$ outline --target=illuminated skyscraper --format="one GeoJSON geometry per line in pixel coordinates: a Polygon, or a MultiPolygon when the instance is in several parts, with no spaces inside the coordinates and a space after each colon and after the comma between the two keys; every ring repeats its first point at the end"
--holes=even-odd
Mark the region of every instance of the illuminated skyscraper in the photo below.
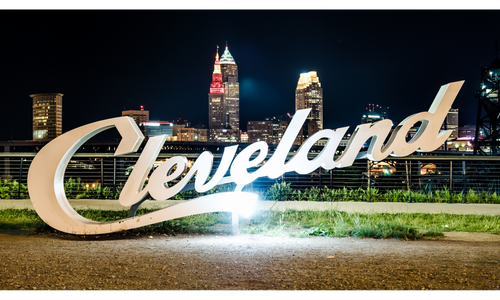
{"type": "Polygon", "coordinates": [[[233,129],[239,129],[239,93],[238,72],[238,68],[235,63],[234,59],[226,46],[225,50],[221,57],[220,62],[220,66],[222,74],[222,82],[224,83],[225,91],[225,127],[233,129]]]}
{"type": "Polygon", "coordinates": [[[29,96],[33,98],[33,140],[44,141],[48,141],[53,139],[62,134],[62,98],[63,94],[59,93],[46,93],[42,94],[34,94],[29,96]]]}
{"type": "Polygon", "coordinates": [[[214,136],[215,129],[223,129],[225,124],[225,88],[222,79],[221,69],[218,52],[218,46],[216,56],[210,89],[209,98],[209,123],[210,137],[214,136]]]}
{"type": "Polygon", "coordinates": [[[302,109],[311,108],[311,111],[307,119],[311,122],[316,122],[318,126],[308,126],[309,128],[314,129],[315,132],[308,132],[309,137],[317,131],[323,130],[323,92],[316,71],[311,71],[307,73],[301,73],[297,86],[295,94],[295,107],[296,111],[302,109]]]}

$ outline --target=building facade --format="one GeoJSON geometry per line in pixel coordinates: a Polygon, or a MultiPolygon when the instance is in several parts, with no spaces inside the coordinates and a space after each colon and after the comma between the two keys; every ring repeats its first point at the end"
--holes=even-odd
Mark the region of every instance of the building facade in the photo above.
{"type": "MultiPolygon", "coordinates": [[[[311,128],[317,128],[318,131],[323,130],[323,92],[319,78],[316,71],[311,71],[307,73],[301,73],[299,79],[295,93],[295,111],[303,109],[311,108],[311,111],[307,118],[309,121],[316,122],[317,127],[311,126],[311,128]]],[[[308,132],[309,136],[316,132],[308,132]]]]}
{"type": "Polygon", "coordinates": [[[222,82],[224,83],[225,93],[225,128],[236,129],[240,129],[239,118],[239,91],[238,72],[238,68],[231,54],[226,46],[225,50],[222,55],[220,60],[220,64],[222,76],[222,82]]]}
{"type": "Polygon", "coordinates": [[[134,120],[138,125],[143,122],[148,122],[149,120],[149,111],[143,109],[145,108],[141,105],[141,109],[139,110],[130,110],[122,111],[122,116],[125,116],[132,117],[134,120]]]}
{"type": "Polygon", "coordinates": [[[48,141],[53,139],[62,134],[62,100],[63,94],[59,93],[46,93],[42,94],[34,94],[29,96],[33,99],[33,141],[48,141]]]}
{"type": "Polygon", "coordinates": [[[476,130],[476,126],[474,125],[466,125],[458,128],[458,133],[459,131],[458,137],[466,137],[472,139],[474,139],[476,130]]]}
{"type": "Polygon", "coordinates": [[[238,129],[228,129],[224,128],[226,129],[216,129],[211,132],[212,135],[208,138],[211,142],[226,143],[239,143],[240,141],[241,135],[241,131],[238,129]]]}
{"type": "Polygon", "coordinates": [[[167,135],[167,140],[171,140],[171,138],[173,135],[173,124],[172,122],[160,121],[148,121],[144,122],[141,122],[139,125],[143,132],[145,136],[149,138],[150,137],[161,135],[167,135]]]}
{"type": "Polygon", "coordinates": [[[247,126],[248,139],[248,143],[253,143],[261,141],[264,141],[269,144],[273,143],[273,121],[248,121],[247,126]]]}
{"type": "Polygon", "coordinates": [[[182,142],[207,142],[207,129],[201,129],[189,127],[189,128],[183,127],[185,128],[179,128],[177,131],[177,140],[175,141],[182,142]]]}
{"type": "Polygon", "coordinates": [[[449,140],[453,140],[457,138],[458,136],[459,119],[458,118],[458,109],[456,109],[450,108],[450,109],[447,115],[445,123],[446,123],[446,128],[444,129],[451,130],[453,131],[448,139],[449,140]]]}
{"type": "Polygon", "coordinates": [[[222,81],[222,76],[218,52],[218,48],[214,65],[214,70],[212,76],[212,81],[210,85],[210,93],[208,94],[209,100],[209,130],[223,129],[225,124],[225,89],[224,85],[222,81]]]}
{"type": "Polygon", "coordinates": [[[238,68],[227,46],[219,61],[218,46],[215,60],[209,96],[209,115],[208,138],[210,142],[240,142],[239,117],[239,95],[238,68]]]}

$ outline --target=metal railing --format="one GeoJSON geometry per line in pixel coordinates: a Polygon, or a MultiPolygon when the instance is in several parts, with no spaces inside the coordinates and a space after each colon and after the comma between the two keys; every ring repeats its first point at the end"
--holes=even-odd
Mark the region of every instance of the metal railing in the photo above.
{"type": "MultiPolygon", "coordinates": [[[[479,197],[489,203],[500,199],[500,157],[451,156],[437,155],[415,155],[402,158],[391,158],[378,162],[357,159],[352,166],[330,170],[318,169],[309,174],[301,175],[294,172],[287,173],[277,179],[259,178],[244,189],[259,193],[261,199],[282,200],[314,200],[333,201],[340,200],[391,201],[387,195],[406,192],[404,200],[409,202],[422,201],[421,197],[449,197],[448,202],[470,202],[473,197],[479,197]],[[315,193],[323,196],[311,197],[315,193]]],[[[80,153],[73,156],[65,172],[65,181],[67,185],[67,197],[71,199],[80,198],[114,199],[118,196],[140,154],[126,155],[117,157],[104,153],[80,153]]],[[[25,199],[29,197],[26,189],[28,170],[36,153],[0,153],[0,173],[2,180],[0,187],[0,198],[25,199]]],[[[164,160],[175,155],[182,155],[194,162],[198,154],[191,153],[160,154],[157,160],[164,160]]],[[[177,194],[178,199],[188,199],[198,195],[193,191],[177,194]]],[[[221,155],[215,154],[212,175],[218,167],[221,155]]],[[[309,158],[315,157],[314,152],[309,158]]]]}

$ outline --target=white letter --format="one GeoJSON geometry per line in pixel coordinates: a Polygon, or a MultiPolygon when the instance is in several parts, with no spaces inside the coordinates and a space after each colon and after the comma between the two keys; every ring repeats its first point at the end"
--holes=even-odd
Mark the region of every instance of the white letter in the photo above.
{"type": "Polygon", "coordinates": [[[443,85],[440,89],[433,102],[428,112],[423,112],[412,115],[403,120],[394,131],[388,143],[392,149],[394,156],[406,156],[414,152],[419,148],[424,151],[432,151],[436,149],[445,142],[451,133],[451,130],[440,131],[442,125],[464,81],[459,81],[443,85]],[[406,136],[410,128],[419,121],[423,122],[416,135],[407,143],[406,136]]]}
{"type": "Polygon", "coordinates": [[[272,179],[276,178],[280,176],[284,173],[292,170],[285,170],[285,162],[288,155],[292,146],[308,115],[311,109],[304,109],[302,110],[298,110],[293,117],[273,155],[266,164],[260,168],[259,171],[265,174],[272,179]]]}
{"type": "Polygon", "coordinates": [[[146,145],[133,170],[125,184],[120,194],[119,199],[121,205],[126,206],[130,206],[137,203],[143,199],[148,195],[148,189],[149,185],[144,189],[142,189],[146,179],[166,139],[166,135],[159,135],[161,136],[156,136],[149,139],[146,145]]]}
{"type": "Polygon", "coordinates": [[[266,158],[268,151],[268,144],[264,141],[259,141],[248,146],[243,150],[239,154],[234,160],[230,170],[232,179],[237,185],[236,191],[240,191],[245,185],[251,182],[257,178],[261,176],[262,172],[260,169],[252,173],[248,173],[247,169],[255,166],[262,162],[266,158]],[[251,155],[260,150],[259,155],[254,159],[250,161],[251,155]]]}
{"type": "Polygon", "coordinates": [[[166,200],[178,193],[188,184],[192,177],[196,174],[195,185],[195,190],[201,193],[205,192],[217,185],[222,183],[231,182],[231,176],[223,177],[226,173],[236,152],[238,145],[225,147],[221,161],[217,170],[213,177],[209,182],[205,183],[213,167],[213,155],[208,151],[204,151],[197,159],[193,166],[182,180],[172,187],[168,187],[166,184],[180,176],[185,171],[185,165],[187,160],[183,157],[174,157],[161,164],[151,177],[147,187],[151,196],[157,200],[166,200]],[[175,172],[176,176],[173,175],[165,176],[177,164],[177,168],[175,172]],[[181,172],[178,171],[181,167],[181,172]],[[175,158],[176,160],[171,162],[175,158]]]}
{"type": "Polygon", "coordinates": [[[357,126],[351,138],[342,155],[337,160],[342,162],[340,167],[346,167],[351,166],[356,158],[363,158],[367,156],[372,160],[382,160],[390,154],[390,150],[386,149],[386,147],[382,148],[383,143],[389,133],[392,126],[392,121],[388,119],[369,124],[362,124],[357,126]],[[363,145],[371,136],[372,138],[368,151],[368,154],[364,153],[358,153],[363,146],[363,145]]]}
{"type": "Polygon", "coordinates": [[[321,166],[327,170],[335,168],[339,163],[334,161],[334,154],[342,138],[349,127],[343,127],[336,130],[330,130],[328,129],[317,132],[306,140],[301,146],[298,151],[290,160],[286,165],[286,170],[289,171],[295,170],[298,174],[306,174],[315,170],[321,166]],[[308,160],[308,153],[313,145],[322,138],[328,138],[328,141],[322,150],[313,160],[308,160]]]}
{"type": "Polygon", "coordinates": [[[181,191],[184,186],[181,182],[178,183],[172,187],[168,187],[168,182],[172,181],[181,176],[185,169],[187,163],[187,159],[182,156],[175,156],[162,163],[153,173],[150,178],[149,182],[146,188],[151,196],[152,197],[157,200],[164,200],[168,199],[176,194],[181,191]],[[174,166],[176,166],[176,170],[171,174],[167,175],[174,166]]]}

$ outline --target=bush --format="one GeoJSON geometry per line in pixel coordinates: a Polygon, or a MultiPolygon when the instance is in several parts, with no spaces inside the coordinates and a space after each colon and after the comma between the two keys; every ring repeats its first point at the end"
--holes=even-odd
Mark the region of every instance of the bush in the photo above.
{"type": "Polygon", "coordinates": [[[285,201],[285,200],[293,198],[293,194],[294,192],[292,188],[291,187],[291,183],[282,182],[280,183],[277,182],[274,184],[268,189],[266,197],[267,200],[278,201],[285,201]]]}
{"type": "Polygon", "coordinates": [[[15,180],[1,180],[0,183],[0,199],[29,199],[28,188],[27,190],[27,185],[21,183],[21,184],[15,180]]]}
{"type": "Polygon", "coordinates": [[[331,189],[326,186],[319,188],[315,186],[302,190],[296,190],[292,188],[290,183],[282,182],[277,182],[272,185],[261,199],[285,201],[348,201],[403,202],[430,203],[481,203],[500,204],[500,196],[495,193],[489,193],[485,191],[478,192],[471,189],[467,192],[451,193],[446,186],[441,190],[437,190],[432,193],[427,194],[420,191],[396,190],[389,190],[382,193],[378,188],[371,188],[368,190],[362,188],[350,189],[345,187],[340,189],[331,189]]]}

